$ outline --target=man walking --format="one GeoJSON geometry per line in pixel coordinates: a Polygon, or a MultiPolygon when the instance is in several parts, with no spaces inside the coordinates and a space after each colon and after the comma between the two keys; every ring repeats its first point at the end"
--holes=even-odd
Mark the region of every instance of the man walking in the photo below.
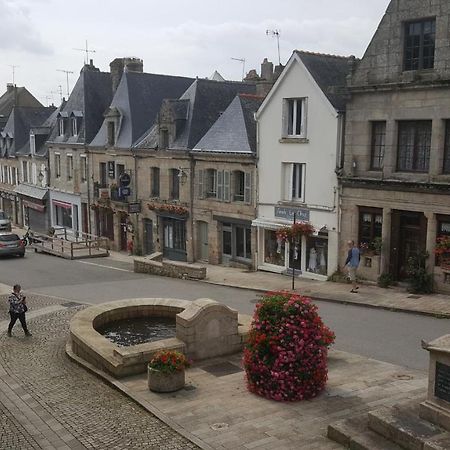
{"type": "Polygon", "coordinates": [[[360,262],[360,254],[359,247],[355,246],[355,242],[352,240],[347,243],[349,248],[345,265],[348,269],[348,273],[351,283],[352,281],[352,286],[351,293],[357,293],[359,288],[357,285],[356,272],[360,262]]]}
{"type": "Polygon", "coordinates": [[[9,324],[7,333],[10,338],[12,335],[12,329],[16,322],[18,318],[27,337],[32,335],[28,330],[25,317],[25,314],[27,310],[26,302],[26,298],[21,292],[21,285],[17,284],[13,286],[13,291],[8,298],[10,306],[9,312],[11,319],[9,324]]]}

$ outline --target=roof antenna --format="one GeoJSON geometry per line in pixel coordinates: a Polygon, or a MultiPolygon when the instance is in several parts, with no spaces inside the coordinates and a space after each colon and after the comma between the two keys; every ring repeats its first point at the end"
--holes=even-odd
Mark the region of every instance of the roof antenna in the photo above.
{"type": "Polygon", "coordinates": [[[85,63],[86,65],[89,64],[89,53],[94,53],[97,51],[95,50],[89,50],[88,43],[87,39],[86,41],[85,45],[85,49],[78,48],[74,48],[74,50],[79,51],[85,52],[86,54],[85,58],[85,63]]]}
{"type": "Polygon", "coordinates": [[[54,93],[55,94],[59,94],[60,96],[60,100],[62,104],[63,97],[62,92],[62,86],[60,85],[58,85],[58,90],[56,91],[51,91],[52,97],[54,93]]]}
{"type": "Polygon", "coordinates": [[[238,61],[242,63],[242,81],[244,80],[245,70],[245,62],[246,62],[245,58],[237,58],[231,57],[232,60],[238,61]]]}
{"type": "Polygon", "coordinates": [[[266,35],[276,37],[277,41],[278,56],[279,64],[280,65],[281,65],[280,52],[280,47],[279,43],[280,33],[281,33],[279,29],[271,30],[267,29],[266,31],[266,35]]]}
{"type": "Polygon", "coordinates": [[[75,72],[62,69],[57,69],[57,71],[62,72],[66,74],[66,82],[67,94],[67,98],[69,98],[69,92],[70,94],[69,85],[69,74],[73,74],[75,72]]]}
{"type": "Polygon", "coordinates": [[[21,67],[17,65],[9,65],[12,69],[12,84],[15,85],[15,69],[21,67]]]}

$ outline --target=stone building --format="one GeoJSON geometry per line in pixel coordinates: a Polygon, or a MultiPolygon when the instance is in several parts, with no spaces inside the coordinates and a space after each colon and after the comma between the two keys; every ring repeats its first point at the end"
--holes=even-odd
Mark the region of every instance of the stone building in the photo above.
{"type": "MultiPolygon", "coordinates": [[[[215,208],[220,204],[211,197],[208,203],[205,198],[206,190],[198,197],[200,181],[197,175],[207,169],[215,169],[218,182],[218,172],[228,174],[236,160],[234,156],[230,157],[233,162],[228,166],[227,158],[231,155],[216,155],[215,166],[212,159],[196,168],[197,161],[202,160],[203,156],[199,143],[226,111],[238,94],[255,94],[257,85],[253,82],[237,82],[196,79],[192,84],[178,99],[165,99],[154,124],[135,147],[135,155],[142,154],[145,150],[150,157],[140,159],[139,190],[139,197],[142,207],[139,219],[144,224],[144,253],[154,250],[161,251],[166,258],[183,261],[193,261],[199,258],[219,262],[218,251],[206,245],[207,236],[212,236],[205,224],[212,220],[217,221],[213,216],[215,208]],[[197,244],[197,239],[200,234],[203,245],[197,244]],[[197,213],[202,212],[197,223],[197,213]]],[[[234,215],[238,214],[239,206],[235,205],[234,215]]],[[[236,102],[236,113],[240,107],[236,102]]]]}
{"type": "Polygon", "coordinates": [[[117,58],[110,65],[114,95],[104,114],[104,120],[89,147],[90,171],[92,178],[90,210],[93,234],[109,237],[112,249],[125,251],[130,240],[134,242],[137,253],[152,251],[153,230],[146,220],[138,222],[137,211],[140,211],[141,191],[147,195],[149,174],[142,161],[149,156],[145,150],[132,148],[134,144],[141,138],[154,122],[164,98],[178,98],[193,82],[193,78],[166,75],[143,73],[143,61],[136,58],[117,58]],[[141,249],[142,241],[144,249],[141,249]]]}
{"type": "Polygon", "coordinates": [[[294,51],[285,68],[257,112],[258,133],[258,214],[253,223],[258,235],[256,250],[258,269],[278,273],[285,273],[293,271],[300,276],[324,280],[336,270],[338,262],[339,201],[337,170],[340,170],[343,151],[343,139],[346,92],[345,86],[351,58],[298,51],[294,51]],[[316,230],[313,236],[304,236],[294,245],[277,234],[278,229],[292,225],[294,218],[298,222],[310,223],[316,230]]]}
{"type": "Polygon", "coordinates": [[[351,238],[369,249],[362,257],[361,272],[364,277],[374,280],[382,273],[390,273],[397,281],[407,278],[408,259],[426,250],[429,255],[427,266],[434,278],[437,290],[450,292],[450,275],[448,270],[434,254],[437,236],[450,236],[450,48],[448,28],[450,17],[450,3],[446,0],[427,2],[412,0],[392,0],[361,61],[355,64],[349,79],[351,98],[347,105],[345,163],[342,175],[342,205],[341,262],[345,257],[345,241],[351,238]]]}

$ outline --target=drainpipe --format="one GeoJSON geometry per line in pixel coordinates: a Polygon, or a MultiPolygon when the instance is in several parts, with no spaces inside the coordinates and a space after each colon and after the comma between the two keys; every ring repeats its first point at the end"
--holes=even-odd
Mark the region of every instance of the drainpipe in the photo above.
{"type": "MultiPolygon", "coordinates": [[[[134,161],[134,201],[137,202],[138,200],[138,161],[137,156],[134,149],[132,147],[131,149],[132,154],[134,161]]],[[[139,254],[142,254],[142,246],[140,242],[139,223],[139,213],[135,213],[135,238],[136,244],[137,244],[135,248],[139,248],[139,254]]]]}
{"type": "Polygon", "coordinates": [[[191,241],[192,261],[196,261],[196,241],[194,231],[194,197],[195,191],[194,193],[195,187],[195,167],[196,163],[192,152],[189,152],[189,162],[190,168],[189,172],[190,176],[190,188],[189,186],[190,192],[190,221],[191,237],[191,241]]]}
{"type": "Polygon", "coordinates": [[[91,154],[88,148],[86,146],[85,151],[87,157],[86,158],[86,166],[87,177],[86,181],[87,189],[87,200],[88,228],[88,234],[91,235],[91,203],[90,184],[91,176],[93,179],[93,172],[91,172],[91,168],[90,159],[91,154]]]}

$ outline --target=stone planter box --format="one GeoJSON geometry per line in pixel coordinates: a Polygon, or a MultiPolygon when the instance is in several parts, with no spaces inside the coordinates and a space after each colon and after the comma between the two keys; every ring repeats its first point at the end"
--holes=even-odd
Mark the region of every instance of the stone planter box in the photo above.
{"type": "Polygon", "coordinates": [[[149,367],[148,368],[148,386],[150,391],[162,393],[173,392],[182,389],[185,385],[185,369],[171,373],[164,373],[149,367]]]}

